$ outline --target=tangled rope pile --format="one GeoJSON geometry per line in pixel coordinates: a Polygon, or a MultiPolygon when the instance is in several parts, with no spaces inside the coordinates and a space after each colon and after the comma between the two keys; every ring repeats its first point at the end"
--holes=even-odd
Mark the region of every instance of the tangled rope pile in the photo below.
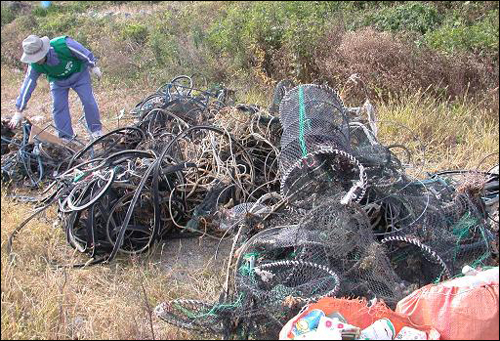
{"type": "Polygon", "coordinates": [[[69,147],[35,139],[33,144],[29,142],[31,131],[31,122],[25,121],[20,130],[15,131],[8,127],[8,121],[2,119],[1,124],[1,172],[2,182],[22,183],[25,180],[29,180],[25,187],[38,188],[45,180],[54,180],[57,175],[66,170],[69,161],[74,152],[69,147]]]}
{"type": "MultiPolygon", "coordinates": [[[[135,254],[146,251],[156,240],[181,236],[205,235],[217,238],[215,234],[221,234],[219,208],[225,205],[232,206],[257,199],[265,192],[276,187],[277,157],[278,150],[272,143],[276,124],[243,112],[253,123],[247,126],[250,130],[247,137],[238,141],[222,122],[230,110],[220,111],[225,90],[214,92],[193,88],[190,77],[182,76],[176,78],[140,103],[131,111],[136,119],[136,124],[114,130],[93,141],[69,157],[42,194],[38,214],[53,204],[57,204],[60,219],[69,244],[79,251],[89,255],[93,261],[76,266],[90,265],[113,260],[117,253],[135,254]],[[180,81],[188,81],[187,86],[180,81]]],[[[35,216],[31,216],[14,233],[9,240],[9,250],[15,235],[35,216]]],[[[241,130],[241,135],[248,133],[241,130]]]]}

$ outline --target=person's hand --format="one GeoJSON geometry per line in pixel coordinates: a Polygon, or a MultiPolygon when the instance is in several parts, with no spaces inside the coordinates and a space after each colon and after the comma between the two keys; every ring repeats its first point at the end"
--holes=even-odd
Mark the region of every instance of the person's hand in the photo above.
{"type": "Polygon", "coordinates": [[[96,67],[91,68],[91,74],[95,76],[100,80],[102,76],[102,73],[99,67],[95,66],[96,67]]]}
{"type": "Polygon", "coordinates": [[[24,114],[20,111],[16,111],[16,112],[12,118],[11,119],[9,123],[9,127],[12,129],[16,128],[22,120],[24,118],[24,114]]]}

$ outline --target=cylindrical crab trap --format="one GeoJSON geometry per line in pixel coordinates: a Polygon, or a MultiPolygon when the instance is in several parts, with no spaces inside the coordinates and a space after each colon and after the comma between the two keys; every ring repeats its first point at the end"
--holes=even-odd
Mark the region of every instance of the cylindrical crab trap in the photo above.
{"type": "Polygon", "coordinates": [[[342,126],[347,125],[348,121],[342,101],[335,91],[326,86],[308,85],[301,85],[289,91],[283,99],[279,108],[280,118],[283,129],[281,141],[280,167],[283,175],[285,170],[318,149],[325,146],[347,151],[349,147],[349,139],[342,130],[342,126]]]}

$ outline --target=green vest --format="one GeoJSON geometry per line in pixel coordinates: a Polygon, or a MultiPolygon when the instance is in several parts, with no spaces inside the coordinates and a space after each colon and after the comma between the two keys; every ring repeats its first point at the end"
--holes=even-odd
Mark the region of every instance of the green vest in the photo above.
{"type": "Polygon", "coordinates": [[[51,39],[50,44],[53,47],[59,60],[59,64],[52,66],[48,65],[45,63],[41,65],[36,63],[31,63],[31,67],[38,72],[46,75],[49,82],[66,79],[70,77],[73,73],[80,72],[82,69],[83,62],[79,59],[73,56],[66,43],[66,36],[62,36],[51,39]]]}

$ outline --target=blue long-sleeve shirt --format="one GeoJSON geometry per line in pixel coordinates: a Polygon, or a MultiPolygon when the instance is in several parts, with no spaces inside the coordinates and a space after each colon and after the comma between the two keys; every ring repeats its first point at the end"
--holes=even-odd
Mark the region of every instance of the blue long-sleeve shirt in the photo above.
{"type": "MultiPolygon", "coordinates": [[[[78,42],[67,36],[66,41],[67,45],[74,57],[83,61],[85,67],[79,72],[73,74],[67,79],[55,81],[56,84],[62,86],[70,84],[80,77],[81,73],[86,71],[88,67],[92,68],[96,65],[96,61],[92,52],[91,52],[78,42]]],[[[24,110],[37,84],[38,79],[41,74],[35,70],[29,65],[26,75],[20,90],[20,93],[16,101],[16,108],[20,111],[24,110]]],[[[56,53],[51,46],[47,54],[47,59],[46,63],[49,65],[55,65],[59,64],[59,59],[56,53]]]]}

